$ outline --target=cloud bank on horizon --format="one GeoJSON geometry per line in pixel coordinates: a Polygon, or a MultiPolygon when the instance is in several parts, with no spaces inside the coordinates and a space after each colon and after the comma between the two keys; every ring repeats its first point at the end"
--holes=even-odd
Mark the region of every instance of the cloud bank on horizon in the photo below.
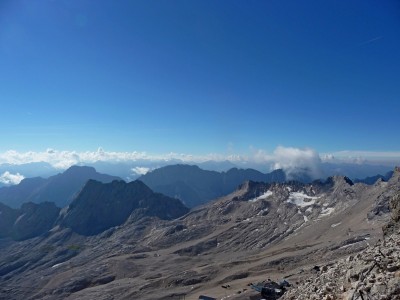
{"type": "MultiPolygon", "coordinates": [[[[268,152],[264,150],[252,150],[250,154],[242,155],[234,154],[226,155],[213,153],[202,155],[195,155],[180,153],[151,154],[144,152],[121,152],[109,151],[99,148],[95,151],[78,152],[76,151],[61,151],[50,149],[40,152],[33,151],[23,152],[12,150],[0,153],[0,164],[11,164],[15,165],[38,162],[46,162],[58,169],[66,169],[72,165],[87,164],[98,162],[117,163],[129,163],[136,164],[132,169],[133,173],[141,175],[149,171],[152,168],[136,165],[141,163],[155,163],[159,162],[166,163],[200,163],[210,161],[222,162],[226,160],[243,167],[254,165],[264,165],[266,169],[274,170],[277,169],[283,169],[289,177],[300,170],[306,170],[312,178],[320,178],[321,174],[321,164],[325,162],[361,164],[374,163],[386,164],[392,166],[400,161],[400,152],[379,152],[357,151],[342,151],[331,153],[320,154],[316,150],[309,148],[300,149],[300,148],[279,146],[272,152],[268,152]]],[[[1,177],[0,181],[4,183],[10,183],[17,182],[23,179],[20,174],[8,174],[4,173],[1,177]]]]}

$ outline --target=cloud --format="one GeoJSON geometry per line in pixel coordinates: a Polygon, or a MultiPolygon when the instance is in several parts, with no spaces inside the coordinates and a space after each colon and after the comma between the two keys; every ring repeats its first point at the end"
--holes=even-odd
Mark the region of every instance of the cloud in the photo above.
{"type": "Polygon", "coordinates": [[[261,149],[256,150],[252,148],[252,153],[247,160],[251,162],[252,161],[258,164],[263,164],[271,170],[283,169],[289,179],[295,178],[295,175],[301,173],[307,175],[313,179],[320,178],[321,174],[321,160],[318,152],[310,148],[301,149],[301,148],[278,146],[272,153],[261,149]]]}
{"type": "Polygon", "coordinates": [[[19,184],[24,178],[24,176],[18,173],[14,174],[11,173],[7,171],[0,175],[0,183],[7,185],[12,185],[19,184]]]}
{"type": "Polygon", "coordinates": [[[306,173],[312,178],[319,178],[321,174],[321,166],[323,162],[340,163],[344,162],[361,164],[368,163],[380,163],[384,162],[392,166],[400,163],[400,152],[343,151],[320,154],[313,149],[309,148],[299,149],[301,148],[279,146],[275,150],[271,152],[260,149],[251,148],[248,154],[238,154],[232,153],[233,149],[224,154],[212,153],[201,155],[196,155],[172,152],[163,154],[153,154],[145,152],[131,151],[133,152],[124,152],[108,151],[100,147],[94,151],[86,151],[82,152],[72,151],[61,151],[49,148],[41,152],[30,151],[26,152],[19,152],[14,150],[10,150],[5,152],[0,152],[0,164],[7,163],[16,165],[35,162],[46,162],[59,169],[65,169],[73,165],[94,163],[99,161],[113,163],[125,163],[134,168],[131,171],[137,175],[143,174],[156,165],[162,165],[178,163],[186,163],[191,164],[209,161],[221,162],[227,160],[241,167],[251,167],[266,170],[272,170],[281,168],[285,171],[289,178],[299,172],[306,173]]]}
{"type": "Polygon", "coordinates": [[[327,162],[333,162],[350,163],[363,164],[367,163],[372,164],[380,163],[378,164],[386,164],[391,165],[400,163],[400,151],[355,151],[345,150],[331,153],[327,153],[321,154],[322,161],[327,162]]]}
{"type": "Polygon", "coordinates": [[[302,149],[290,147],[284,147],[280,146],[275,149],[272,158],[274,162],[273,169],[283,169],[290,180],[295,174],[300,172],[305,173],[313,179],[320,178],[322,173],[321,170],[321,160],[319,154],[315,150],[308,148],[302,149]]]}
{"type": "Polygon", "coordinates": [[[132,171],[137,175],[144,175],[151,170],[149,169],[151,168],[143,167],[134,167],[136,168],[132,168],[132,171]]]}
{"type": "Polygon", "coordinates": [[[83,152],[69,151],[60,151],[52,149],[48,149],[42,152],[36,152],[32,151],[24,152],[20,152],[12,150],[0,153],[0,164],[4,163],[15,164],[22,164],[36,162],[46,162],[59,169],[64,169],[76,164],[93,163],[98,161],[115,163],[120,162],[140,162],[138,161],[161,162],[177,161],[186,162],[202,162],[210,160],[220,161],[228,159],[234,161],[241,160],[242,156],[229,155],[229,156],[218,154],[194,155],[182,153],[176,153],[172,152],[164,154],[149,154],[145,152],[139,152],[135,151],[131,152],[120,152],[106,151],[99,147],[96,151],[87,151],[83,152]]]}

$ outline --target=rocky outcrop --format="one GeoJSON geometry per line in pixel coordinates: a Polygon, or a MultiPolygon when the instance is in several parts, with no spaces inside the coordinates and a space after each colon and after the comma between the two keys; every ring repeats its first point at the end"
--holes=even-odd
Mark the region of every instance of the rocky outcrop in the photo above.
{"type": "Polygon", "coordinates": [[[320,267],[318,274],[306,280],[287,292],[282,298],[283,300],[320,299],[330,300],[343,299],[347,300],[368,299],[389,299],[393,300],[400,299],[400,254],[398,250],[400,246],[400,234],[394,234],[389,238],[357,254],[338,261],[333,264],[320,267]]]}
{"type": "Polygon", "coordinates": [[[353,256],[349,256],[332,264],[318,267],[319,272],[316,276],[309,278],[287,293],[282,299],[323,299],[327,300],[344,299],[348,300],[365,299],[400,299],[400,194],[396,194],[390,201],[391,219],[389,223],[383,227],[385,238],[376,244],[353,256]]]}
{"type": "Polygon", "coordinates": [[[140,181],[136,181],[128,183],[121,181],[113,181],[112,183],[104,184],[94,180],[90,180],[74,200],[64,213],[60,221],[61,226],[70,228],[77,233],[84,235],[95,235],[115,226],[120,225],[126,221],[130,215],[132,219],[137,220],[145,216],[154,216],[166,220],[173,219],[181,216],[188,212],[188,209],[178,200],[154,192],[140,181]]]}
{"type": "Polygon", "coordinates": [[[392,173],[392,177],[387,181],[389,182],[377,181],[373,186],[379,186],[379,185],[383,186],[387,185],[385,191],[377,198],[374,206],[368,215],[368,219],[371,220],[375,219],[376,217],[380,218],[382,216],[389,214],[391,210],[390,203],[394,196],[400,193],[400,168],[396,167],[392,173]]]}
{"type": "Polygon", "coordinates": [[[390,203],[391,215],[391,219],[388,224],[384,226],[383,230],[385,235],[389,235],[400,230],[400,194],[396,194],[391,200],[390,203]]]}

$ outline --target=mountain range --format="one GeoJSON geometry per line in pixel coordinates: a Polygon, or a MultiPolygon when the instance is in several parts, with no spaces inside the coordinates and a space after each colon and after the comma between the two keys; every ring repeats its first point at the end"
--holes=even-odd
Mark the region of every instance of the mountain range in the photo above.
{"type": "Polygon", "coordinates": [[[270,183],[271,182],[284,182],[286,179],[285,173],[281,170],[276,170],[270,173],[265,174],[253,169],[241,169],[233,168],[225,172],[220,172],[204,170],[195,165],[170,165],[149,172],[138,178],[155,191],[173,197],[180,199],[187,207],[194,207],[203,204],[213,199],[223,196],[232,192],[242,183],[247,180],[270,183]]]}
{"type": "Polygon", "coordinates": [[[400,169],[396,169],[388,182],[380,180],[371,185],[352,182],[349,178],[338,176],[306,184],[298,182],[271,183],[246,181],[230,194],[196,207],[189,211],[177,200],[153,193],[140,181],[128,183],[117,181],[105,184],[90,180],[69,206],[63,209],[51,229],[39,236],[22,241],[0,238],[0,296],[6,299],[159,299],[197,299],[201,295],[208,295],[220,299],[227,296],[231,299],[256,299],[257,294],[249,289],[248,283],[262,280],[284,278],[294,283],[312,274],[318,266],[365,249],[383,237],[381,228],[390,218],[389,200],[400,193],[400,169]],[[98,224],[106,216],[119,222],[111,222],[105,228],[98,224]],[[142,195],[133,201],[133,195],[142,195]]]}
{"type": "MultiPolygon", "coordinates": [[[[211,160],[203,162],[195,162],[183,161],[178,159],[166,160],[153,160],[139,159],[134,161],[100,161],[83,163],[77,161],[76,165],[94,167],[98,172],[118,177],[126,181],[131,181],[137,179],[142,175],[149,171],[157,169],[168,165],[183,164],[196,165],[205,170],[221,172],[226,172],[230,169],[234,168],[243,169],[253,169],[266,174],[272,170],[273,165],[266,163],[259,163],[247,161],[217,161],[211,160]]],[[[381,164],[375,163],[343,162],[334,159],[332,160],[325,160],[314,165],[304,166],[295,170],[293,168],[284,170],[288,178],[297,180],[297,172],[299,171],[301,180],[306,178],[315,179],[315,174],[310,169],[318,170],[318,177],[325,179],[330,176],[339,175],[346,176],[354,180],[358,178],[362,178],[374,176],[377,174],[386,174],[392,167],[395,163],[389,163],[381,164]]],[[[46,162],[31,162],[33,163],[15,164],[6,163],[0,164],[0,186],[7,186],[18,183],[19,178],[24,178],[41,177],[46,178],[57,174],[64,171],[69,167],[62,167],[65,163],[60,161],[53,165],[46,162]],[[10,179],[8,175],[17,175],[17,178],[10,179]]]]}
{"type": "MultiPolygon", "coordinates": [[[[229,193],[236,189],[238,185],[247,180],[267,182],[281,182],[285,181],[285,173],[281,170],[277,170],[267,174],[251,169],[241,169],[233,168],[226,172],[220,172],[203,170],[196,166],[182,165],[172,165],[159,168],[140,177],[140,179],[153,190],[171,197],[179,199],[184,202],[186,206],[192,207],[206,203],[206,202],[229,193]]],[[[22,203],[28,202],[39,203],[47,201],[54,202],[57,206],[62,208],[68,205],[82,188],[88,180],[93,179],[104,183],[108,183],[121,178],[99,173],[93,167],[81,166],[72,166],[64,172],[47,178],[37,177],[23,179],[19,184],[0,188],[0,202],[14,208],[20,207],[22,203]]]]}
{"type": "MultiPolygon", "coordinates": [[[[171,165],[156,169],[140,177],[143,182],[153,190],[171,197],[180,199],[187,207],[194,207],[230,193],[246,180],[250,180],[258,182],[283,182],[287,179],[284,170],[278,170],[265,174],[253,169],[240,169],[234,168],[220,172],[204,170],[194,165],[171,165]]],[[[61,173],[45,178],[40,177],[26,178],[16,185],[0,188],[0,202],[16,209],[26,202],[40,203],[45,202],[54,202],[57,206],[62,208],[68,205],[83,187],[87,181],[91,179],[107,183],[121,178],[99,173],[93,167],[81,166],[74,166],[61,173]]],[[[355,183],[360,182],[368,184],[373,184],[379,179],[387,181],[394,172],[389,172],[384,175],[380,175],[354,180],[355,183]]],[[[298,182],[311,182],[306,172],[295,175],[298,182]]]]}

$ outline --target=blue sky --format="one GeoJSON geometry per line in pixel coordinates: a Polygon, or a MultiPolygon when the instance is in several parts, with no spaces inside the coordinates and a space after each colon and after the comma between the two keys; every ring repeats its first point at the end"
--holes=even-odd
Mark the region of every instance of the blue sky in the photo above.
{"type": "Polygon", "coordinates": [[[0,66],[1,128],[0,151],[44,151],[48,148],[73,151],[96,151],[98,147],[113,151],[144,151],[152,153],[166,153],[173,152],[191,154],[218,153],[224,154],[247,153],[259,149],[270,152],[278,146],[311,148],[321,153],[345,151],[400,151],[399,127],[400,97],[400,1],[197,1],[84,1],[38,1],[2,0],[0,4],[0,66]]]}

